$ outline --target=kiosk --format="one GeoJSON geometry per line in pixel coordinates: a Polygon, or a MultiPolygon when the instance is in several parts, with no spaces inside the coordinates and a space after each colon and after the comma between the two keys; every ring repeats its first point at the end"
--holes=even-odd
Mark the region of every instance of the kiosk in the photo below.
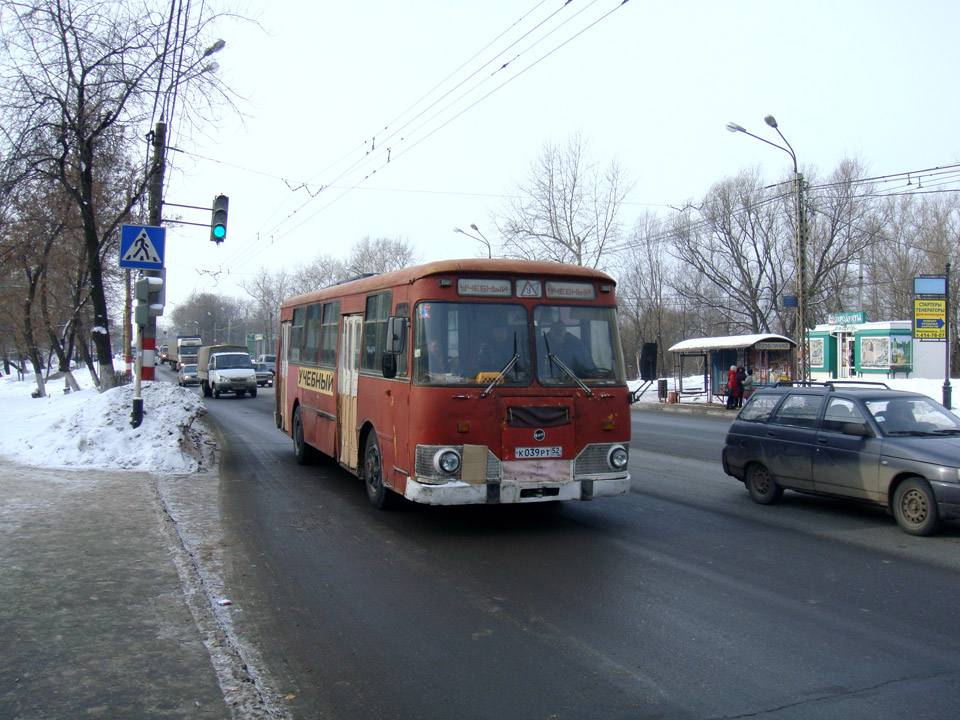
{"type": "Polygon", "coordinates": [[[832,379],[917,377],[924,378],[944,378],[945,356],[943,342],[914,339],[911,321],[864,322],[861,318],[854,322],[847,318],[840,318],[840,322],[834,322],[818,325],[807,334],[810,358],[811,379],[820,381],[832,379]]]}

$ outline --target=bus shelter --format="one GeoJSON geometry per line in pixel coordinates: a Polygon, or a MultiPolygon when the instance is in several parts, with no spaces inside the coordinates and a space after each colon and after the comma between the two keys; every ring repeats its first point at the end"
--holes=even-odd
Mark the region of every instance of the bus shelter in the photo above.
{"type": "Polygon", "coordinates": [[[725,402],[726,396],[727,372],[731,366],[743,366],[752,379],[750,387],[754,388],[792,379],[795,365],[796,343],[788,337],[776,334],[752,334],[748,335],[694,338],[676,344],[669,349],[674,358],[674,370],[677,403],[685,396],[706,395],[707,402],[725,402]],[[703,382],[684,390],[684,380],[694,362],[703,375],[703,382]]]}

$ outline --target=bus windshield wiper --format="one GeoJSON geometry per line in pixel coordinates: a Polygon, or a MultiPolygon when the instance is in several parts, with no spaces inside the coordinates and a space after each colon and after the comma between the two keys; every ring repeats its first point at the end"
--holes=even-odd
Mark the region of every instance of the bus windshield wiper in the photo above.
{"type": "Polygon", "coordinates": [[[565,364],[553,353],[548,353],[547,357],[552,362],[554,362],[574,380],[591,398],[594,394],[590,388],[565,364]]]}
{"type": "Polygon", "coordinates": [[[502,380],[506,374],[519,360],[519,354],[514,354],[513,356],[499,373],[483,392],[480,397],[483,398],[487,396],[495,385],[502,380]]]}

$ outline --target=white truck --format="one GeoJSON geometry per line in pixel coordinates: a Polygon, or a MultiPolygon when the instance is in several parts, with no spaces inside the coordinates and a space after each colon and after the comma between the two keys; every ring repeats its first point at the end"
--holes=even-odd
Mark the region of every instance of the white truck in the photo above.
{"type": "Polygon", "coordinates": [[[197,363],[197,353],[199,348],[202,344],[202,338],[193,336],[183,336],[177,338],[176,352],[176,356],[170,360],[171,367],[176,370],[182,369],[183,365],[197,363]]]}
{"type": "Polygon", "coordinates": [[[218,398],[224,393],[232,393],[239,397],[249,393],[251,397],[256,397],[257,393],[256,375],[251,358],[245,346],[237,345],[200,346],[197,355],[197,361],[199,381],[204,396],[218,398]]]}

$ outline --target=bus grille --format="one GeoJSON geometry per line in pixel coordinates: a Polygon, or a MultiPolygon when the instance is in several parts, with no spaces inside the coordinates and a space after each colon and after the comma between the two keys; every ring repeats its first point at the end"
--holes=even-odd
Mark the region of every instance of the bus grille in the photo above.
{"type": "MultiPolygon", "coordinates": [[[[462,455],[464,446],[434,445],[436,446],[418,445],[416,450],[415,473],[417,478],[421,480],[434,480],[438,482],[446,482],[452,478],[459,479],[459,472],[453,476],[439,473],[433,465],[433,459],[438,450],[445,448],[452,448],[462,455]]],[[[487,482],[500,480],[501,471],[500,460],[487,448],[486,477],[487,482]]]]}
{"type": "Polygon", "coordinates": [[[595,443],[585,447],[574,461],[574,477],[578,478],[589,477],[606,477],[613,476],[620,477],[625,474],[627,470],[617,471],[610,467],[607,459],[612,447],[621,446],[629,451],[628,445],[624,443],[595,443]]]}

